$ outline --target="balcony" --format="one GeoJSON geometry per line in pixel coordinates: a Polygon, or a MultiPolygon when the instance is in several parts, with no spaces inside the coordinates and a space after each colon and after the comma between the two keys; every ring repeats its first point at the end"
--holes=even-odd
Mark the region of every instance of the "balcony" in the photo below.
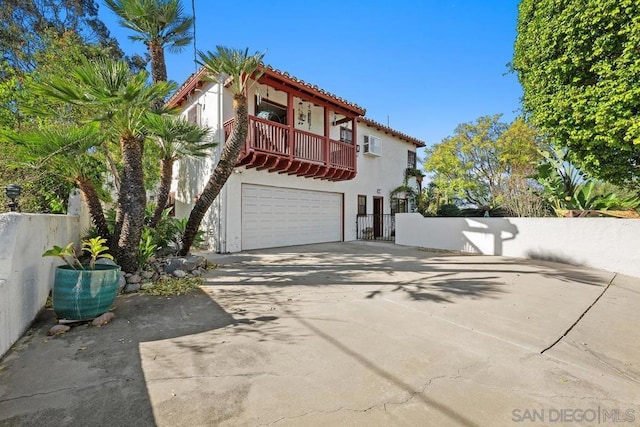
{"type": "MultiPolygon", "coordinates": [[[[353,179],[356,175],[356,146],[352,144],[333,140],[328,137],[304,131],[272,121],[249,115],[249,126],[247,140],[236,165],[272,172],[333,181],[341,181],[353,179]]],[[[227,139],[233,130],[234,120],[232,119],[224,123],[225,139],[227,139]]]]}

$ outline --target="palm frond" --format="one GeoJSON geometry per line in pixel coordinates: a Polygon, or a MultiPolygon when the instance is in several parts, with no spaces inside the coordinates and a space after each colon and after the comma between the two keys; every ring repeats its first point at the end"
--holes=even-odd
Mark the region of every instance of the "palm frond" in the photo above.
{"type": "Polygon", "coordinates": [[[208,137],[210,133],[210,129],[206,127],[202,127],[189,122],[182,118],[175,116],[167,115],[149,114],[146,118],[146,125],[151,139],[159,149],[162,159],[173,160],[183,157],[202,157],[209,154],[208,150],[218,144],[209,141],[208,137]]]}
{"type": "Polygon", "coordinates": [[[200,59],[198,63],[206,69],[210,77],[214,79],[229,77],[233,79],[231,87],[234,94],[239,95],[243,93],[248,84],[249,79],[253,78],[256,82],[263,73],[260,68],[265,53],[256,53],[249,55],[248,48],[243,50],[217,46],[216,52],[207,51],[207,52],[198,51],[198,55],[200,59]]]}

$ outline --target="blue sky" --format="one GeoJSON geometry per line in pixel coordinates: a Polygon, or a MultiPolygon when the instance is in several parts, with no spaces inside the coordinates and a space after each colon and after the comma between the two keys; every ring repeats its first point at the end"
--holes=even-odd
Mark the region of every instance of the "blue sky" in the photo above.
{"type": "MultiPolygon", "coordinates": [[[[388,116],[391,127],[432,144],[452,134],[457,124],[475,120],[478,116],[502,113],[504,121],[510,121],[518,114],[522,92],[515,74],[507,74],[507,63],[512,59],[518,0],[505,0],[486,2],[475,0],[395,0],[287,1],[283,0],[230,2],[196,0],[196,42],[199,50],[214,50],[217,44],[267,53],[264,62],[366,108],[368,117],[385,124],[388,116]]],[[[169,79],[182,83],[194,70],[192,46],[180,54],[166,53],[169,79]]],[[[115,16],[102,4],[100,15],[127,54],[145,52],[145,46],[128,40],[129,31],[118,27],[115,16]]],[[[191,12],[191,0],[182,0],[186,10],[191,12]]]]}

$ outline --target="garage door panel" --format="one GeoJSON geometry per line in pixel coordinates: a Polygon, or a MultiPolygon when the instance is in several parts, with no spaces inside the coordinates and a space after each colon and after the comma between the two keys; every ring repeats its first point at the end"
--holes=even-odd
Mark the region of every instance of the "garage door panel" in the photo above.
{"type": "Polygon", "coordinates": [[[242,250],[294,245],[338,241],[342,240],[342,194],[305,190],[245,184],[242,187],[242,250]]]}

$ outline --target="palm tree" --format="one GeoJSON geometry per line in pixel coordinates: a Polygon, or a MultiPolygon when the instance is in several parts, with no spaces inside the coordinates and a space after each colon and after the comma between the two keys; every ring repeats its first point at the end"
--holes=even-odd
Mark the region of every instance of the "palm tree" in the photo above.
{"type": "Polygon", "coordinates": [[[173,173],[173,165],[175,161],[185,157],[203,157],[208,155],[208,149],[215,147],[217,144],[204,141],[209,133],[209,129],[196,125],[174,116],[162,115],[150,115],[147,120],[148,129],[151,135],[151,140],[159,150],[161,161],[161,174],[156,207],[148,226],[154,228],[161,217],[168,199],[173,173]]]}
{"type": "Polygon", "coordinates": [[[74,183],[81,191],[87,204],[92,221],[99,235],[107,239],[111,237],[102,207],[99,192],[102,188],[101,178],[104,171],[104,160],[100,158],[97,148],[104,141],[105,136],[100,130],[98,122],[82,126],[65,126],[58,128],[51,127],[43,130],[7,135],[11,141],[16,142],[22,149],[23,159],[29,161],[32,167],[39,169],[46,167],[53,169],[57,175],[63,176],[74,183]],[[99,181],[99,185],[94,184],[99,181]]]}
{"type": "Polygon", "coordinates": [[[186,255],[192,244],[205,214],[217,196],[231,174],[235,166],[242,147],[246,140],[248,131],[247,92],[250,78],[257,80],[262,73],[259,69],[264,55],[259,53],[248,55],[248,49],[239,50],[218,46],[216,52],[198,52],[200,63],[205,69],[210,79],[218,81],[221,85],[228,77],[231,81],[230,88],[233,96],[234,126],[229,138],[225,143],[218,162],[208,181],[191,211],[185,230],[179,255],[186,255]]]}
{"type": "Polygon", "coordinates": [[[134,31],[136,35],[129,37],[133,40],[145,42],[151,59],[152,78],[154,83],[167,80],[167,74],[164,53],[165,46],[172,52],[179,52],[193,40],[193,36],[190,32],[193,26],[194,20],[192,16],[186,16],[180,0],[105,0],[105,4],[120,18],[120,25],[134,31]]]}
{"type": "Polygon", "coordinates": [[[93,121],[104,123],[104,129],[109,132],[111,137],[119,142],[123,165],[121,179],[121,186],[118,196],[115,228],[110,245],[123,270],[127,272],[135,272],[138,266],[137,251],[144,223],[146,199],[142,158],[146,133],[145,122],[150,113],[151,105],[159,99],[164,99],[176,86],[165,82],[147,85],[148,73],[144,70],[134,76],[125,63],[104,58],[93,62],[85,60],[64,79],[57,77],[40,85],[38,89],[38,94],[85,108],[94,114],[93,121]]]}

